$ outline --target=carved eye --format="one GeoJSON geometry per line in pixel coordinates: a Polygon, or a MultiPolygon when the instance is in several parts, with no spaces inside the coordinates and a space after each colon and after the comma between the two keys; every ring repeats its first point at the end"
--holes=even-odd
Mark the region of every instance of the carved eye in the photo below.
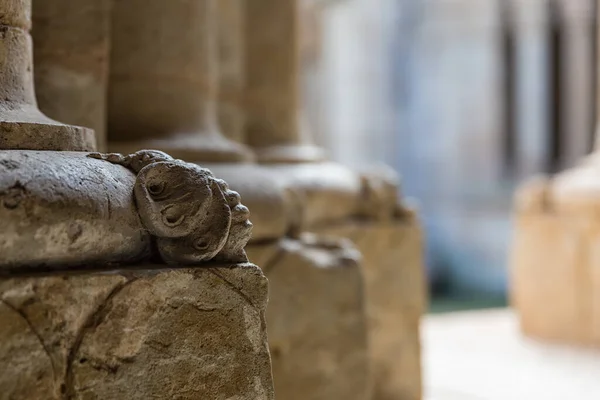
{"type": "Polygon", "coordinates": [[[166,186],[165,182],[154,182],[147,187],[148,193],[152,196],[157,196],[163,193],[164,190],[166,186]]]}
{"type": "Polygon", "coordinates": [[[206,251],[209,247],[209,243],[203,239],[197,239],[194,243],[194,248],[199,251],[206,251]]]}
{"type": "Polygon", "coordinates": [[[173,227],[177,226],[181,224],[185,218],[185,214],[178,217],[176,216],[172,216],[166,215],[163,219],[164,224],[169,227],[173,227]]]}

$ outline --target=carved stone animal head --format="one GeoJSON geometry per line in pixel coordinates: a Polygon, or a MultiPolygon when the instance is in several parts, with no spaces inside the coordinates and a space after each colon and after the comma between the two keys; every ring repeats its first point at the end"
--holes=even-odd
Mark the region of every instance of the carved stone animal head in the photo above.
{"type": "Polygon", "coordinates": [[[196,264],[212,260],[224,262],[247,262],[244,248],[250,237],[252,225],[248,220],[249,212],[247,208],[240,204],[240,196],[235,192],[230,190],[225,182],[214,177],[210,171],[193,164],[174,159],[162,152],[144,150],[125,157],[117,154],[101,155],[94,153],[89,157],[102,159],[126,166],[137,173],[134,189],[135,199],[141,222],[151,235],[155,237],[158,251],[163,261],[170,264],[196,264]]]}
{"type": "Polygon", "coordinates": [[[145,226],[151,234],[158,237],[179,238],[189,235],[197,229],[203,229],[203,225],[210,224],[220,218],[228,220],[230,212],[220,192],[212,192],[215,188],[214,179],[210,171],[193,165],[175,161],[161,161],[146,166],[138,173],[134,189],[136,203],[140,217],[145,226]]]}

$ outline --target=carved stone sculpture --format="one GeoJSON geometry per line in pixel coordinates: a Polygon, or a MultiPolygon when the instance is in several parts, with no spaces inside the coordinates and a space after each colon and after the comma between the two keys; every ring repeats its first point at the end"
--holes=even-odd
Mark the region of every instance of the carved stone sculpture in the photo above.
{"type": "Polygon", "coordinates": [[[214,177],[209,171],[194,164],[184,163],[158,151],[142,151],[129,156],[110,154],[61,153],[21,151],[17,152],[0,152],[0,217],[5,224],[0,234],[0,269],[28,268],[32,269],[61,267],[82,264],[100,266],[110,263],[129,264],[149,260],[171,264],[195,265],[209,260],[235,263],[248,261],[243,249],[249,239],[252,225],[248,220],[249,210],[240,203],[239,195],[229,189],[225,182],[214,177]]]}
{"type": "Polygon", "coordinates": [[[210,171],[193,164],[177,160],[162,152],[145,150],[131,155],[91,153],[88,157],[104,160],[130,168],[137,175],[134,187],[135,200],[140,218],[144,226],[151,235],[156,238],[156,245],[162,260],[170,264],[196,264],[210,260],[230,262],[248,262],[244,248],[250,237],[252,225],[248,219],[249,209],[241,204],[239,194],[229,189],[225,181],[215,178],[210,171]]]}

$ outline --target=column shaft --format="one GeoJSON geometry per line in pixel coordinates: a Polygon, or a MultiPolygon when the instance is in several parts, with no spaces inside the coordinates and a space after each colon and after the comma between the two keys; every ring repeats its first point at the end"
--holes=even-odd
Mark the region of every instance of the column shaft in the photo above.
{"type": "Polygon", "coordinates": [[[48,118],[39,111],[35,97],[33,77],[32,42],[29,32],[31,25],[31,0],[1,0],[0,5],[0,24],[2,28],[0,39],[0,97],[0,149],[63,150],[93,150],[95,146],[94,134],[92,130],[61,124],[48,118]]]}
{"type": "Polygon", "coordinates": [[[245,83],[244,56],[244,36],[245,12],[246,4],[245,0],[218,0],[218,29],[219,75],[218,112],[219,122],[222,132],[226,137],[239,143],[245,142],[244,132],[245,120],[242,95],[245,83]]]}
{"type": "Polygon", "coordinates": [[[130,152],[146,147],[154,147],[168,152],[175,157],[193,161],[208,161],[215,162],[238,161],[247,157],[242,147],[226,140],[219,131],[215,106],[217,91],[216,0],[189,1],[185,0],[123,0],[114,3],[112,19],[112,47],[108,110],[109,147],[117,151],[130,152]]]}
{"type": "Polygon", "coordinates": [[[78,0],[76,7],[71,0],[33,0],[33,31],[36,93],[40,108],[47,115],[60,121],[93,128],[96,133],[97,144],[100,151],[105,148],[106,97],[108,72],[110,36],[110,0],[78,0]]]}
{"type": "Polygon", "coordinates": [[[247,126],[247,142],[256,152],[260,162],[292,162],[322,160],[322,150],[313,145],[308,128],[302,119],[300,81],[300,0],[257,0],[252,2],[252,7],[247,7],[246,40],[246,71],[247,75],[246,94],[247,126]]]}

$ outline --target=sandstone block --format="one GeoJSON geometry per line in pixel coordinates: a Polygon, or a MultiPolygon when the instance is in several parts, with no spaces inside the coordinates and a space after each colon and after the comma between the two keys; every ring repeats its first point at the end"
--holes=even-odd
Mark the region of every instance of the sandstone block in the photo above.
{"type": "Polygon", "coordinates": [[[308,240],[284,240],[276,245],[250,245],[247,250],[250,259],[261,259],[265,264],[265,273],[269,279],[271,292],[267,316],[275,386],[278,398],[289,400],[331,400],[335,399],[354,400],[365,400],[370,398],[370,381],[368,361],[366,316],[364,306],[364,284],[362,270],[356,260],[352,247],[320,244],[312,238],[308,240]]]}
{"type": "Polygon", "coordinates": [[[542,339],[583,344],[591,340],[591,307],[590,298],[592,282],[589,275],[592,259],[586,255],[589,251],[590,238],[568,218],[550,211],[520,215],[516,218],[511,270],[511,295],[513,304],[518,311],[521,329],[526,335],[542,339]]]}
{"type": "Polygon", "coordinates": [[[16,277],[0,279],[0,399],[79,399],[273,399],[272,379],[264,316],[267,300],[267,281],[258,267],[249,264],[194,269],[118,271],[57,276],[16,277]]]}
{"type": "Polygon", "coordinates": [[[320,233],[351,239],[363,256],[369,336],[369,354],[372,371],[374,400],[417,400],[422,398],[420,320],[426,308],[426,290],[423,255],[423,243],[420,225],[415,217],[384,222],[352,222],[339,226],[331,226],[320,229],[320,233]]]}
{"type": "Polygon", "coordinates": [[[519,314],[521,329],[526,335],[540,339],[584,345],[600,345],[598,308],[596,304],[597,293],[600,288],[600,280],[596,271],[600,263],[598,248],[599,231],[595,216],[599,207],[597,168],[590,159],[578,167],[560,174],[550,179],[537,179],[523,186],[516,197],[515,231],[511,264],[512,283],[511,288],[512,301],[519,314]]]}

